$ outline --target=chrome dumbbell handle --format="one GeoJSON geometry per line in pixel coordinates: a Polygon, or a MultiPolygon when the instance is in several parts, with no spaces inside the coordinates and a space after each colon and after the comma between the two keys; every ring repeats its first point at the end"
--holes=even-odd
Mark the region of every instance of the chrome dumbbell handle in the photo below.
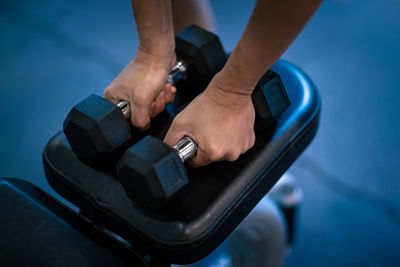
{"type": "Polygon", "coordinates": [[[183,162],[194,157],[197,154],[198,146],[190,137],[186,136],[185,136],[174,145],[173,148],[175,149],[179,156],[182,161],[183,162]]]}
{"type": "Polygon", "coordinates": [[[173,85],[175,85],[177,81],[178,81],[182,78],[183,78],[187,68],[186,64],[181,60],[178,60],[174,66],[172,70],[168,76],[167,83],[169,83],[173,85]]]}
{"type": "Polygon", "coordinates": [[[131,115],[129,103],[126,101],[120,101],[117,105],[121,110],[125,118],[129,119],[131,115]]]}
{"type": "MultiPolygon", "coordinates": [[[[187,67],[185,63],[181,60],[178,60],[172,69],[172,70],[168,76],[167,83],[169,83],[173,85],[175,85],[177,81],[178,81],[184,77],[187,67]]],[[[125,118],[130,118],[131,114],[131,112],[129,104],[127,101],[121,101],[117,103],[117,105],[121,110],[125,118]]]]}

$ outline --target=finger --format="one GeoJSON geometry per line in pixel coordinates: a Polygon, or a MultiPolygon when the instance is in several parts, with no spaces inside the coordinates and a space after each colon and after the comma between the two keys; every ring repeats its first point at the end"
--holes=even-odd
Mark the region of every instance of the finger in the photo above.
{"type": "Polygon", "coordinates": [[[206,165],[212,162],[208,157],[208,156],[205,152],[200,146],[196,139],[189,135],[189,134],[182,131],[180,132],[172,125],[170,129],[168,131],[164,139],[164,143],[172,147],[181,139],[185,136],[190,136],[190,137],[198,146],[197,152],[195,156],[191,159],[188,162],[190,166],[195,168],[198,167],[206,165]]]}
{"type": "Polygon", "coordinates": [[[114,96],[114,93],[112,91],[109,87],[107,87],[104,92],[103,94],[105,99],[113,103],[115,102],[113,101],[117,101],[116,100],[114,96]]]}
{"type": "Polygon", "coordinates": [[[176,93],[177,89],[175,86],[171,86],[171,91],[174,95],[176,93]]]}
{"type": "Polygon", "coordinates": [[[168,89],[168,93],[165,94],[165,103],[166,105],[173,102],[175,98],[176,92],[177,90],[175,86],[170,85],[168,89]]]}
{"type": "Polygon", "coordinates": [[[132,99],[131,102],[131,123],[137,128],[142,131],[144,131],[148,129],[150,125],[150,108],[151,104],[149,103],[144,99],[143,100],[137,99],[138,100],[132,99]]]}
{"type": "Polygon", "coordinates": [[[218,161],[228,160],[226,161],[235,161],[239,158],[240,154],[240,151],[232,151],[227,153],[218,161]]]}
{"type": "Polygon", "coordinates": [[[154,117],[164,110],[165,104],[164,96],[164,92],[162,91],[158,97],[153,102],[151,108],[151,113],[150,117],[152,118],[154,117]]]}
{"type": "Polygon", "coordinates": [[[249,139],[246,148],[245,146],[241,154],[243,154],[250,150],[251,149],[252,149],[255,143],[255,138],[256,140],[255,136],[254,132],[253,132],[249,139]]]}
{"type": "Polygon", "coordinates": [[[212,162],[208,157],[206,153],[200,148],[199,147],[196,156],[188,161],[189,165],[194,168],[195,168],[207,165],[211,163],[212,162]]]}
{"type": "Polygon", "coordinates": [[[174,101],[176,91],[176,87],[173,86],[169,84],[166,84],[163,89],[152,104],[151,110],[151,117],[153,118],[164,110],[166,105],[174,101]]]}
{"type": "Polygon", "coordinates": [[[166,135],[163,141],[163,142],[171,147],[173,147],[180,139],[184,137],[184,133],[179,130],[175,125],[174,122],[173,122],[166,135]]]}
{"type": "Polygon", "coordinates": [[[129,102],[129,98],[125,93],[120,90],[111,89],[108,87],[107,87],[104,92],[104,99],[105,99],[112,103],[116,105],[117,104],[121,101],[125,101],[129,102]]]}
{"type": "Polygon", "coordinates": [[[174,95],[175,97],[176,89],[176,88],[171,85],[172,84],[166,83],[162,89],[160,93],[161,94],[162,92],[165,105],[173,101],[174,95]],[[174,87],[175,89],[173,89],[174,87]]]}

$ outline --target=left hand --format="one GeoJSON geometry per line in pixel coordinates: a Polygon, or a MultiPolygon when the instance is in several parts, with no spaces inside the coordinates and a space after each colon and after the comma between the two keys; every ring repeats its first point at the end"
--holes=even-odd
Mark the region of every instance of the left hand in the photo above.
{"type": "Polygon", "coordinates": [[[151,54],[144,50],[139,48],[135,58],[124,69],[111,83],[105,90],[104,95],[106,99],[115,104],[122,100],[126,101],[130,104],[131,112],[131,124],[141,130],[146,130],[150,124],[150,119],[162,111],[167,104],[172,102],[175,96],[176,88],[170,84],[166,83],[168,75],[176,61],[176,57],[174,52],[170,55],[163,57],[151,54]]]}

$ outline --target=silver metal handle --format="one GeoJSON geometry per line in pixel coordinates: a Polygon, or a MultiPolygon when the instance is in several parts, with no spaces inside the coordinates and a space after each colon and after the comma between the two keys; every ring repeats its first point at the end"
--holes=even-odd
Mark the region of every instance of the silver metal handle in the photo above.
{"type": "Polygon", "coordinates": [[[176,82],[183,78],[187,68],[186,64],[182,60],[178,60],[174,66],[172,70],[168,76],[167,83],[174,85],[176,84],[176,82]]]}
{"type": "MultiPolygon", "coordinates": [[[[187,67],[183,60],[178,60],[175,64],[172,70],[168,76],[167,83],[169,83],[173,85],[175,85],[177,81],[178,81],[185,77],[185,74],[187,67]]],[[[125,118],[128,119],[131,117],[131,111],[129,103],[126,101],[121,101],[117,103],[117,105],[121,110],[125,118]]]]}
{"type": "Polygon", "coordinates": [[[174,145],[173,148],[175,149],[179,156],[182,161],[183,162],[194,157],[197,154],[198,146],[190,137],[186,136],[185,136],[174,145]]]}
{"type": "Polygon", "coordinates": [[[121,110],[125,118],[129,119],[131,115],[129,103],[126,101],[120,101],[117,105],[121,110]]]}

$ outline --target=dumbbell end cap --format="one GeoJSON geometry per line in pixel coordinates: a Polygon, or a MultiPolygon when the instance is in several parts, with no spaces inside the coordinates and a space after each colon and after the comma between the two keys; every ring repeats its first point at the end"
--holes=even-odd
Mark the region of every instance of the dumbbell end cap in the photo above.
{"type": "Polygon", "coordinates": [[[278,117],[289,107],[290,101],[288,96],[287,91],[281,79],[280,75],[270,70],[266,72],[260,80],[252,94],[252,98],[255,109],[256,114],[255,129],[257,131],[262,131],[275,122],[278,117]]]}
{"type": "Polygon", "coordinates": [[[130,130],[126,121],[121,111],[118,107],[99,96],[92,94],[73,107],[66,118],[63,124],[63,130],[72,149],[80,158],[86,162],[100,164],[106,164],[113,156],[121,146],[131,138],[130,130]]]}
{"type": "Polygon", "coordinates": [[[119,179],[123,186],[127,194],[133,202],[148,208],[157,209],[164,205],[183,187],[189,182],[183,165],[178,155],[174,149],[165,144],[160,140],[151,136],[147,136],[126,151],[120,160],[117,166],[117,171],[119,179]]]}

